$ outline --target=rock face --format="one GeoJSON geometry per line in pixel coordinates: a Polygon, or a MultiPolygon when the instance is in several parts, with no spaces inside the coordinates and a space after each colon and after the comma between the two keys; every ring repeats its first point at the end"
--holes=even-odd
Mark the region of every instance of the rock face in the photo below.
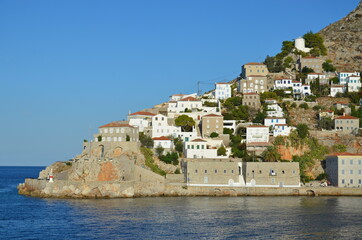
{"type": "Polygon", "coordinates": [[[319,33],[324,37],[324,43],[328,50],[328,54],[327,59],[331,59],[336,67],[338,71],[361,71],[362,63],[362,0],[355,9],[344,18],[330,25],[323,29],[319,33]]]}
{"type": "Polygon", "coordinates": [[[157,196],[163,194],[165,186],[165,178],[149,170],[136,165],[136,158],[142,158],[142,155],[121,154],[119,157],[106,160],[100,160],[96,158],[82,158],[74,162],[56,162],[48,167],[39,174],[39,179],[26,179],[25,183],[18,185],[19,193],[21,194],[42,197],[75,198],[106,198],[123,197],[146,196],[157,196]],[[54,177],[54,182],[50,182],[46,179],[52,173],[54,177]]]}

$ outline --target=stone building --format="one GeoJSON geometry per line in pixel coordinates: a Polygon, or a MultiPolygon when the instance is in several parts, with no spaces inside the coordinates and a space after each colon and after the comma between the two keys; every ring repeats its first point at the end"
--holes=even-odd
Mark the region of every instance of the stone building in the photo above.
{"type": "Polygon", "coordinates": [[[244,93],[243,96],[242,105],[243,105],[247,106],[251,108],[260,109],[261,105],[260,98],[259,94],[255,93],[244,93]]]}
{"type": "Polygon", "coordinates": [[[267,76],[269,72],[268,73],[268,69],[266,65],[262,63],[252,62],[245,64],[242,67],[242,78],[246,79],[248,76],[253,75],[267,76]]]}
{"type": "Polygon", "coordinates": [[[343,133],[356,134],[358,133],[359,125],[359,118],[348,115],[344,115],[344,116],[335,117],[334,121],[335,125],[335,130],[345,132],[343,133]]]}
{"type": "Polygon", "coordinates": [[[319,73],[323,71],[322,65],[324,60],[318,57],[299,57],[297,61],[297,69],[300,71],[302,71],[303,68],[306,67],[313,69],[315,72],[319,73]]]}
{"type": "Polygon", "coordinates": [[[201,122],[201,127],[202,137],[209,137],[211,133],[215,132],[216,133],[220,135],[221,134],[223,134],[223,118],[225,118],[221,115],[212,114],[208,114],[208,115],[203,116],[201,122]]]}
{"type": "Polygon", "coordinates": [[[246,186],[272,187],[300,187],[300,180],[299,163],[295,162],[243,162],[243,171],[245,171],[244,175],[246,186]]]}
{"type": "Polygon", "coordinates": [[[262,93],[268,91],[268,81],[267,76],[259,75],[250,75],[240,80],[239,81],[239,92],[246,93],[262,93]]]}
{"type": "Polygon", "coordinates": [[[242,174],[242,163],[238,161],[231,159],[187,159],[183,164],[183,172],[185,173],[188,185],[201,186],[206,186],[210,185],[217,186],[246,186],[242,174]]]}
{"type": "Polygon", "coordinates": [[[139,140],[139,132],[137,127],[134,127],[126,123],[113,122],[99,127],[99,133],[94,135],[94,141],[97,142],[138,142],[139,140]]]}
{"type": "Polygon", "coordinates": [[[325,171],[328,176],[328,180],[330,181],[332,185],[339,187],[362,187],[362,154],[354,154],[346,152],[338,153],[332,154],[326,157],[326,167],[325,171]]]}

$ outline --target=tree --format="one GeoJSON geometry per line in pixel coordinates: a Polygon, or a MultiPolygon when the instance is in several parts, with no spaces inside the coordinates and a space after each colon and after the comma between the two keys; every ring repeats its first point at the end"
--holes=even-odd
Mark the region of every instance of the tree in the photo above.
{"type": "Polygon", "coordinates": [[[178,158],[178,154],[175,152],[171,152],[173,153],[168,152],[165,156],[160,156],[159,159],[164,162],[168,164],[178,165],[177,164],[179,163],[178,158]]]}
{"type": "Polygon", "coordinates": [[[215,132],[212,132],[210,135],[211,138],[215,138],[219,136],[219,134],[215,132]]]}
{"type": "Polygon", "coordinates": [[[309,129],[307,125],[302,123],[303,124],[298,124],[297,127],[297,132],[299,137],[303,139],[309,135],[309,129]]]}
{"type": "Polygon", "coordinates": [[[126,135],[126,141],[129,142],[130,140],[130,136],[128,135],[126,135]]]}
{"type": "Polygon", "coordinates": [[[223,134],[227,134],[232,135],[234,131],[233,130],[233,129],[228,128],[224,128],[223,130],[223,134]]]}
{"type": "Polygon", "coordinates": [[[318,122],[318,128],[321,129],[332,130],[334,127],[334,120],[330,119],[332,118],[326,117],[322,117],[318,122]]]}
{"type": "Polygon", "coordinates": [[[223,146],[222,146],[218,148],[217,153],[218,156],[226,156],[226,148],[223,146]]]}
{"type": "Polygon", "coordinates": [[[163,154],[164,148],[162,146],[158,146],[155,150],[158,157],[159,155],[159,157],[163,154]]]}
{"type": "Polygon", "coordinates": [[[180,153],[184,152],[183,151],[183,143],[181,139],[179,138],[175,138],[174,140],[175,150],[180,153]]]}
{"type": "Polygon", "coordinates": [[[346,152],[347,150],[347,149],[346,145],[338,144],[337,145],[333,145],[333,149],[337,152],[346,152]]]}
{"type": "Polygon", "coordinates": [[[272,146],[274,147],[268,147],[261,155],[264,161],[267,162],[276,162],[280,160],[281,156],[276,147],[272,146]]]}
{"type": "Polygon", "coordinates": [[[324,47],[323,38],[320,34],[316,33],[314,35],[314,33],[310,31],[311,32],[305,33],[303,37],[305,41],[305,46],[309,48],[313,48],[310,52],[311,55],[314,56],[320,56],[327,55],[327,50],[325,46],[324,47]]]}
{"type": "Polygon", "coordinates": [[[264,119],[268,116],[267,115],[264,111],[262,112],[258,112],[253,120],[253,123],[264,123],[264,119]]]}
{"type": "Polygon", "coordinates": [[[332,60],[329,59],[327,60],[322,64],[322,68],[327,72],[332,72],[336,71],[336,69],[332,64],[332,60]]]}
{"type": "Polygon", "coordinates": [[[141,147],[142,146],[149,148],[153,147],[153,141],[151,137],[147,135],[146,135],[142,132],[140,132],[139,135],[139,139],[141,143],[141,147]]]}
{"type": "Polygon", "coordinates": [[[190,117],[186,115],[182,115],[175,119],[175,122],[176,126],[180,126],[183,132],[190,132],[192,131],[192,127],[195,125],[195,121],[190,117]]]}
{"type": "Polygon", "coordinates": [[[331,85],[332,84],[338,84],[339,82],[339,81],[338,77],[334,77],[329,79],[331,85]]]}

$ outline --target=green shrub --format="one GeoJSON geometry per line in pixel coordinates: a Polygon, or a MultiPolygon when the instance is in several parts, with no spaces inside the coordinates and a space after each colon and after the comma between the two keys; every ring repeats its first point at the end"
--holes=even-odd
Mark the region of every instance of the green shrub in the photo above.
{"type": "Polygon", "coordinates": [[[140,149],[145,158],[145,162],[146,166],[150,168],[151,170],[152,171],[160,175],[165,176],[166,174],[166,172],[159,168],[154,162],[153,158],[153,154],[152,150],[145,147],[141,147],[141,149],[140,149]]]}
{"type": "Polygon", "coordinates": [[[215,138],[219,136],[219,134],[215,132],[212,132],[210,135],[211,138],[215,138]]]}
{"type": "Polygon", "coordinates": [[[289,106],[292,108],[296,108],[297,106],[297,104],[295,103],[293,103],[289,106]]]}
{"type": "Polygon", "coordinates": [[[307,103],[301,103],[299,106],[299,107],[304,109],[308,109],[309,107],[307,103]]]}

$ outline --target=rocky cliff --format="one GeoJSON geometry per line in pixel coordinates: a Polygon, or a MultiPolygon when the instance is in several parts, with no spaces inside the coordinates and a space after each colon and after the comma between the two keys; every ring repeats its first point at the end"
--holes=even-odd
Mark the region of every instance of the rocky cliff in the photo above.
{"type": "Polygon", "coordinates": [[[345,17],[338,21],[326,27],[319,32],[324,38],[324,43],[328,50],[328,54],[327,58],[332,60],[334,65],[337,67],[337,71],[362,71],[362,0],[355,9],[345,17]]]}

